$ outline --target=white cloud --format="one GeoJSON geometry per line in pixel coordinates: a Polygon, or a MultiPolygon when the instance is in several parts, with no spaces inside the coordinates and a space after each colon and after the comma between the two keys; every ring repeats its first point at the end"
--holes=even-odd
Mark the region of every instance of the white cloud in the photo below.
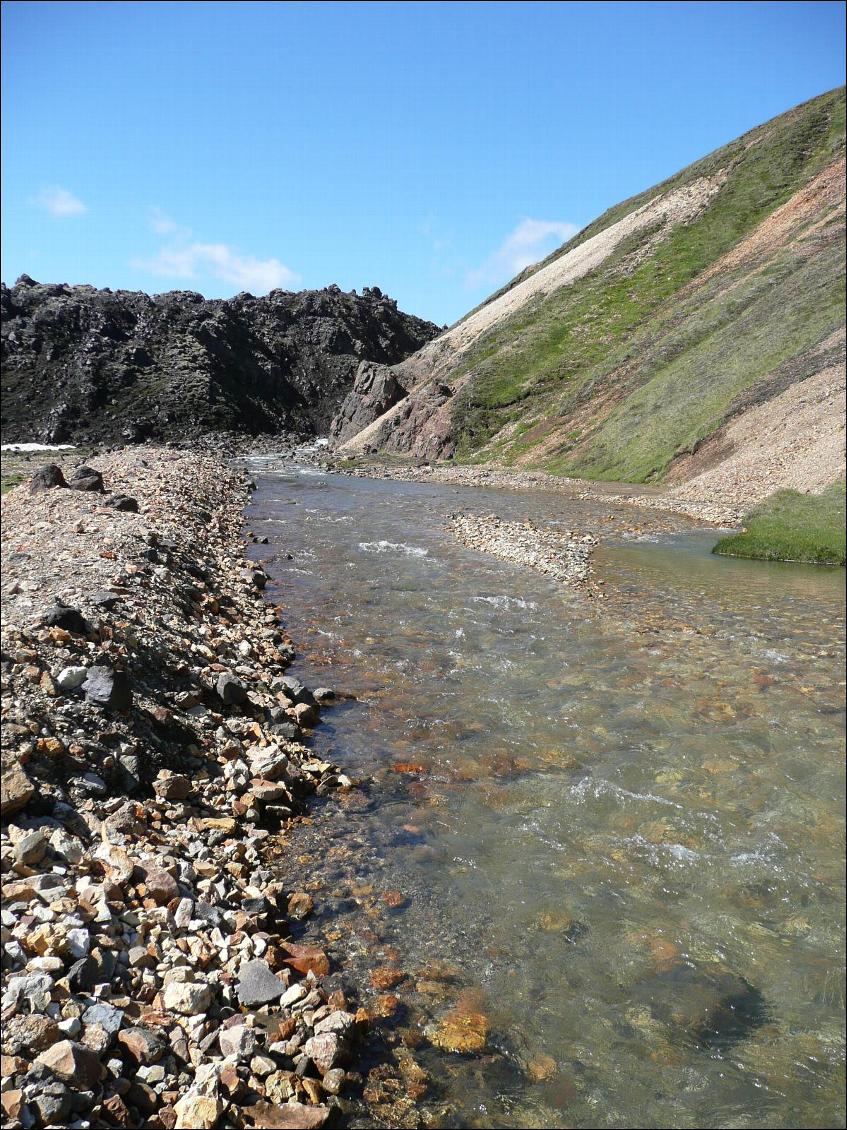
{"type": "Polygon", "coordinates": [[[152,231],[159,235],[173,235],[181,230],[178,224],[160,208],[156,207],[152,207],[149,211],[149,224],[152,231]]]}
{"type": "Polygon", "coordinates": [[[193,242],[162,247],[153,259],[135,263],[140,267],[160,276],[188,280],[207,275],[233,285],[238,289],[262,294],[279,287],[291,286],[299,281],[297,274],[276,258],[261,259],[241,254],[227,244],[193,242]]]}
{"type": "Polygon", "coordinates": [[[521,221],[481,266],[469,271],[466,276],[466,285],[470,288],[475,288],[483,284],[498,285],[506,282],[528,266],[537,262],[574,235],[580,230],[575,224],[564,221],[549,221],[526,218],[521,221]]]}
{"type": "Polygon", "coordinates": [[[63,218],[81,215],[87,211],[86,205],[65,188],[54,186],[42,188],[35,200],[38,205],[55,217],[63,218]]]}

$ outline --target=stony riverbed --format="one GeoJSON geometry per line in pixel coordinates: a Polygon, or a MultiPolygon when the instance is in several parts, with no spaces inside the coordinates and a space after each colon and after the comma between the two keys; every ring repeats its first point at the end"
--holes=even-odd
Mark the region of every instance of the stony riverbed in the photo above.
{"type": "Polygon", "coordinates": [[[248,481],[211,456],[144,448],[101,456],[92,470],[43,469],[4,499],[3,584],[3,907],[2,914],[3,1122],[10,1126],[320,1127],[355,1088],[353,1049],[369,1018],[350,1002],[320,938],[302,937],[315,904],[296,868],[282,876],[273,862],[279,833],[294,824],[313,796],[353,790],[356,782],[301,744],[335,696],[329,688],[308,688],[285,673],[295,653],[273,606],[262,598],[267,575],[242,555],[242,512],[248,481]]]}

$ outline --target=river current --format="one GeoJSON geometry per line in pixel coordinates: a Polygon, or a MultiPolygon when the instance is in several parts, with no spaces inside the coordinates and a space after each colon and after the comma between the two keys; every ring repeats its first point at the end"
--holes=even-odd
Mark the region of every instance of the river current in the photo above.
{"type": "Polygon", "coordinates": [[[701,531],[611,541],[595,557],[609,600],[594,602],[534,573],[460,547],[445,528],[447,514],[461,509],[594,531],[609,520],[601,502],[577,502],[560,495],[367,480],[293,466],[273,472],[258,458],[251,465],[258,487],[247,510],[247,527],[270,542],[254,548],[276,580],[271,593],[301,654],[291,673],[348,697],[324,712],[311,745],[368,783],[342,804],[329,799],[293,838],[293,851],[317,864],[317,898],[330,941],[361,976],[388,967],[407,976],[363,1003],[394,1013],[390,1024],[434,1079],[427,1097],[436,1125],[462,1127],[843,1127],[844,938],[844,571],[716,558],[709,551],[716,535],[701,531]]]}

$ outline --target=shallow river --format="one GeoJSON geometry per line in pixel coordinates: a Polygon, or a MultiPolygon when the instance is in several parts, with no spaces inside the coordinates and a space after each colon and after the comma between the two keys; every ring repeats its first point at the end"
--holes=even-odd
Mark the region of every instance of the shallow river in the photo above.
{"type": "Polygon", "coordinates": [[[257,547],[277,582],[272,594],[301,653],[292,674],[354,697],[325,711],[312,744],[371,784],[317,810],[313,825],[295,834],[293,850],[316,861],[324,885],[317,895],[330,939],[354,970],[395,967],[409,975],[401,984],[362,1002],[395,1014],[393,1023],[436,1082],[428,1097],[439,1125],[479,1127],[843,1127],[843,703],[844,571],[715,559],[712,534],[678,532],[655,540],[621,539],[597,555],[597,572],[611,595],[603,607],[534,574],[459,547],[444,528],[447,513],[461,509],[595,529],[606,516],[601,503],[576,503],[558,495],[369,481],[294,468],[270,474],[254,461],[258,485],[246,524],[271,544],[257,547]],[[465,1055],[420,1041],[423,1030],[438,1043],[468,1048],[465,1055]]]}

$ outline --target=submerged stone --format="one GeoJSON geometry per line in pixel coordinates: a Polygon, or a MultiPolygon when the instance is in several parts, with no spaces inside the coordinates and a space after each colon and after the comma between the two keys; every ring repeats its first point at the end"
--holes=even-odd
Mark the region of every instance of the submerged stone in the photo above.
{"type": "Polygon", "coordinates": [[[686,963],[680,963],[638,983],[635,988],[637,999],[644,1000],[646,996],[653,1017],[683,1031],[688,1038],[705,1048],[723,1050],[748,1036],[767,1020],[766,1004],[761,993],[744,978],[724,970],[708,968],[701,969],[686,963]]]}

